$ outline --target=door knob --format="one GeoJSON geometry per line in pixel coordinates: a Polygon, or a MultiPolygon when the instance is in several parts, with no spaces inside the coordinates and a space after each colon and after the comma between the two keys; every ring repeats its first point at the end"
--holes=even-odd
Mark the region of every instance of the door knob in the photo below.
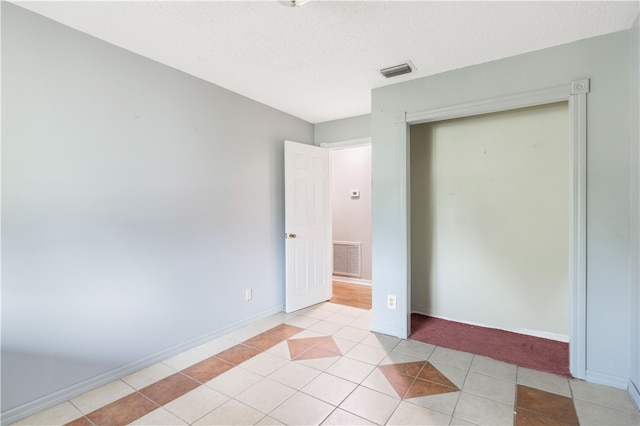
{"type": "Polygon", "coordinates": [[[294,239],[298,236],[294,233],[291,233],[287,236],[290,238],[294,239]]]}

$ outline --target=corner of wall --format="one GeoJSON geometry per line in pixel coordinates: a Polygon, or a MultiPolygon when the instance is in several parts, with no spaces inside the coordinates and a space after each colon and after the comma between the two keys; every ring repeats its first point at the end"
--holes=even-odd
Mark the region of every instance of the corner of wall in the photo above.
{"type": "Polygon", "coordinates": [[[94,377],[89,378],[73,385],[24,404],[2,412],[2,424],[9,424],[46,409],[69,400],[75,397],[119,379],[147,367],[167,359],[172,356],[179,354],[265,318],[284,310],[284,305],[278,305],[243,320],[217,329],[198,337],[170,348],[163,350],[94,377]]]}
{"type": "Polygon", "coordinates": [[[314,124],[314,145],[318,146],[322,143],[327,143],[365,138],[371,136],[371,114],[356,116],[314,124]]]}
{"type": "Polygon", "coordinates": [[[632,400],[635,404],[637,409],[640,410],[640,391],[633,381],[629,381],[628,389],[628,393],[632,400]]]}
{"type": "Polygon", "coordinates": [[[629,186],[630,208],[629,212],[630,226],[630,268],[629,272],[631,313],[630,326],[630,358],[631,362],[630,377],[628,392],[638,407],[640,407],[640,276],[640,122],[638,118],[640,114],[640,41],[639,14],[629,33],[630,40],[629,51],[630,64],[629,69],[630,99],[629,97],[630,121],[629,149],[630,153],[629,157],[630,177],[629,186]]]}

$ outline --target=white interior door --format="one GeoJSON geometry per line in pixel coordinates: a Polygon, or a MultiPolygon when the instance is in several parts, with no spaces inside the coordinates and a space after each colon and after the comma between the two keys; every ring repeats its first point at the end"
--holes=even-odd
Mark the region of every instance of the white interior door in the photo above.
{"type": "Polygon", "coordinates": [[[330,158],[328,150],[314,146],[289,141],[285,141],[285,198],[286,264],[286,312],[290,312],[328,300],[332,297],[331,269],[331,220],[330,197],[330,158]]]}

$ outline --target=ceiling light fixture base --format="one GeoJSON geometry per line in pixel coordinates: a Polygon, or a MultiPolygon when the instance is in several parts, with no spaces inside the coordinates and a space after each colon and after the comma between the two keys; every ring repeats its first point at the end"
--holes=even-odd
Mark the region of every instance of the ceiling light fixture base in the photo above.
{"type": "Polygon", "coordinates": [[[302,6],[302,5],[306,4],[309,0],[278,0],[279,3],[285,6],[293,8],[302,6]]]}

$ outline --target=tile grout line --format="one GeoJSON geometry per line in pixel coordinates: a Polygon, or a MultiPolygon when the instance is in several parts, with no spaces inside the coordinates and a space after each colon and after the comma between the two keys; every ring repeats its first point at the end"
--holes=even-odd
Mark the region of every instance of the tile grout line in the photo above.
{"type": "MultiPolygon", "coordinates": [[[[350,382],[356,385],[352,391],[336,405],[320,399],[313,395],[308,394],[300,389],[296,389],[284,384],[283,385],[288,387],[295,391],[292,394],[279,404],[267,413],[262,412],[264,415],[258,423],[259,423],[266,418],[270,417],[274,419],[279,421],[276,417],[271,417],[271,413],[272,413],[296,395],[301,394],[317,400],[323,403],[325,403],[333,407],[330,413],[321,420],[320,424],[325,421],[338,409],[340,404],[346,400],[361,384],[361,383],[350,382]]],[[[293,358],[290,359],[290,361],[294,361],[299,360],[306,353],[315,348],[322,350],[328,353],[334,353],[322,348],[318,348],[318,345],[321,345],[323,341],[318,339],[329,338],[333,340],[333,335],[324,335],[324,333],[318,333],[323,334],[322,336],[310,337],[306,338],[302,337],[293,340],[315,339],[319,340],[309,346],[303,351],[298,354],[293,358]]],[[[333,354],[337,357],[341,357],[345,356],[340,348],[336,344],[336,348],[341,354],[333,354]]],[[[334,377],[339,378],[346,380],[340,377],[327,372],[324,370],[318,370],[320,374],[324,373],[330,375],[334,377]]],[[[336,333],[348,326],[349,325],[343,325],[343,327],[339,328],[336,333]]],[[[282,341],[289,342],[291,336],[282,341]]],[[[349,413],[358,417],[363,418],[353,413],[349,412],[349,413]]],[[[310,329],[306,329],[302,331],[306,331],[310,329]]],[[[317,320],[320,321],[326,321],[324,320],[317,320]]],[[[354,342],[357,344],[360,342],[354,342]]],[[[304,346],[308,346],[301,343],[304,346]]],[[[266,375],[265,378],[269,378],[266,375]]],[[[306,384],[302,386],[303,388],[306,384]]],[[[235,400],[235,397],[232,398],[235,400]]]]}
{"type": "MultiPolygon", "coordinates": [[[[104,409],[109,406],[118,402],[125,398],[132,398],[134,394],[142,395],[147,400],[156,406],[150,412],[164,407],[170,402],[183,396],[191,391],[199,388],[202,386],[207,386],[206,383],[218,376],[237,367],[243,368],[240,364],[266,352],[274,346],[285,342],[297,334],[305,331],[309,331],[309,329],[286,323],[284,316],[281,323],[267,330],[262,331],[255,329],[251,330],[257,334],[241,342],[235,342],[231,347],[222,349],[222,351],[212,355],[204,351],[199,351],[208,356],[204,359],[199,361],[180,370],[177,370],[173,367],[167,364],[162,364],[168,366],[173,372],[170,376],[179,374],[199,384],[194,389],[187,390],[180,394],[175,396],[169,401],[162,405],[141,392],[142,388],[139,390],[135,388],[130,384],[121,378],[117,380],[122,382],[134,391],[117,400],[98,408],[85,415],[81,409],[69,399],[68,401],[74,409],[81,413],[81,417],[76,418],[72,423],[83,421],[85,425],[95,425],[100,426],[105,420],[97,419],[97,422],[92,420],[89,416],[95,412],[104,409]],[[213,359],[216,359],[222,362],[231,364],[233,366],[230,369],[216,373],[211,379],[207,380],[196,379],[194,376],[199,376],[202,378],[205,373],[193,372],[193,376],[185,372],[193,368],[202,363],[209,362],[213,359]],[[256,342],[253,345],[247,344],[248,341],[254,339],[267,335],[269,331],[285,325],[299,330],[298,332],[290,336],[279,335],[275,344],[264,347],[262,343],[256,342]],[[246,358],[242,359],[236,364],[217,357],[220,353],[238,347],[245,347],[256,351],[246,358]]],[[[528,374],[523,375],[524,369],[516,365],[515,377],[514,381],[495,376],[483,368],[482,371],[472,371],[473,360],[480,356],[476,354],[472,354],[471,363],[464,371],[464,375],[462,378],[462,385],[459,389],[458,395],[455,399],[451,413],[444,412],[439,410],[434,410],[450,417],[449,423],[454,422],[454,415],[461,401],[462,392],[470,377],[470,372],[476,374],[506,382],[512,383],[515,389],[514,390],[515,395],[513,405],[512,424],[515,425],[518,418],[518,413],[521,409],[523,415],[527,412],[537,413],[538,414],[553,417],[554,415],[545,411],[531,410],[535,406],[527,404],[518,407],[518,392],[522,389],[530,388],[534,390],[564,398],[570,398],[575,415],[578,422],[576,406],[577,399],[575,397],[574,387],[571,387],[572,379],[566,378],[568,381],[569,391],[567,395],[558,393],[555,391],[549,391],[539,388],[533,381],[531,386],[521,385],[517,381],[527,379],[526,383],[530,383],[530,378],[528,374]]],[[[386,394],[386,392],[381,391],[363,384],[363,380],[355,382],[336,374],[327,372],[328,367],[323,369],[314,367],[309,367],[320,371],[320,374],[326,374],[330,376],[348,381],[356,385],[344,398],[335,405],[313,395],[308,394],[301,389],[305,386],[300,386],[300,389],[293,388],[289,385],[282,383],[283,385],[291,388],[294,392],[283,401],[267,413],[261,413],[263,415],[257,423],[263,422],[270,418],[270,413],[277,409],[299,393],[326,403],[334,407],[330,411],[328,415],[324,417],[320,424],[325,421],[339,409],[356,417],[361,418],[361,416],[350,411],[340,407],[358,388],[363,387],[382,394],[386,394]]],[[[398,403],[389,416],[382,424],[388,423],[393,416],[397,413],[400,406],[405,401],[411,403],[411,401],[403,398],[415,383],[431,358],[433,358],[435,350],[431,350],[417,374],[412,379],[411,384],[403,396],[398,399],[398,403]]],[[[612,407],[604,400],[593,402],[588,399],[578,399],[582,402],[623,413],[627,413],[638,416],[638,411],[631,412],[622,408],[612,407]]],[[[260,411],[250,405],[236,399],[237,393],[235,396],[225,395],[227,401],[218,405],[199,418],[185,423],[192,424],[200,420],[205,416],[207,416],[229,401],[235,401],[239,403],[255,410],[260,411]]],[[[399,341],[389,348],[372,345],[362,342],[366,337],[359,340],[351,339],[346,339],[355,344],[356,346],[361,344],[371,348],[384,350],[388,357],[400,343],[399,341]]],[[[335,332],[328,335],[322,332],[312,332],[315,334],[323,335],[327,337],[334,338],[335,334],[346,328],[351,326],[347,324],[331,323],[340,326],[335,332]]],[[[472,395],[495,402],[502,402],[489,396],[467,392],[467,394],[472,395]]],[[[315,343],[298,356],[319,345],[319,343],[315,343]]],[[[375,364],[373,364],[375,369],[380,369],[382,360],[375,364]]],[[[199,371],[208,371],[211,375],[214,368],[209,369],[203,368],[199,371]]],[[[152,386],[166,378],[166,377],[147,385],[152,386]]],[[[339,355],[335,354],[338,358],[347,356],[343,354],[339,355]]],[[[289,361],[295,361],[298,359],[289,357],[289,361]]],[[[450,367],[462,370],[456,366],[452,366],[444,364],[450,367]]],[[[176,418],[186,421],[176,414],[175,413],[176,418]]],[[[316,320],[316,323],[322,321],[331,322],[325,320],[316,320]]],[[[457,372],[454,377],[461,377],[457,372]]],[[[543,385],[540,387],[548,388],[548,385],[543,385]]],[[[332,311],[332,315],[340,312],[332,311]]],[[[142,417],[147,414],[141,414],[138,418],[142,417]]],[[[165,408],[168,413],[174,413],[170,411],[165,408]]],[[[354,322],[359,319],[354,317],[354,322]]],[[[268,375],[262,377],[267,379],[268,375]]],[[[357,337],[355,335],[350,337],[357,337]]],[[[219,391],[223,394],[225,392],[219,391]]],[[[453,402],[453,398],[450,400],[453,402]]]]}
{"type": "MultiPolygon", "coordinates": [[[[277,343],[285,341],[290,337],[305,330],[291,324],[286,326],[298,329],[297,332],[288,337],[281,335],[277,335],[270,332],[286,324],[282,323],[281,324],[256,335],[220,352],[183,369],[178,371],[143,388],[144,389],[157,384],[168,378],[179,374],[199,384],[194,388],[187,390],[161,405],[143,393],[139,390],[134,388],[130,385],[121,379],[117,379],[133,389],[134,392],[96,409],[89,413],[85,414],[74,404],[71,404],[84,415],[64,424],[67,426],[84,418],[89,421],[92,425],[97,425],[89,416],[100,410],[108,410],[108,407],[113,407],[123,399],[135,394],[139,394],[158,406],[153,409],[129,421],[134,421],[171,402],[205,384],[194,378],[184,373],[183,371],[200,364],[212,358],[215,358],[231,364],[230,362],[216,356],[235,347],[242,346],[256,350],[258,352],[245,359],[237,364],[232,364],[234,368],[238,366],[243,362],[267,351],[244,345],[244,342],[264,334],[268,334],[282,340],[277,343]]],[[[218,376],[223,373],[219,373],[214,378],[218,376]]]]}
{"type": "MultiPolygon", "coordinates": [[[[476,357],[473,354],[472,358],[471,363],[470,363],[464,378],[464,381],[462,382],[462,386],[463,387],[459,388],[459,393],[457,397],[451,413],[451,416],[450,423],[453,422],[455,412],[459,402],[467,379],[471,368],[472,363],[473,365],[473,359],[476,357]]],[[[435,350],[431,353],[435,352],[435,350]]]]}
{"type": "MultiPolygon", "coordinates": [[[[381,393],[374,389],[369,388],[363,384],[362,386],[362,381],[358,382],[354,382],[352,381],[328,372],[326,370],[319,370],[321,374],[326,374],[336,378],[344,380],[354,384],[355,386],[344,398],[335,405],[331,403],[318,398],[305,392],[301,389],[293,389],[295,390],[294,394],[293,394],[267,414],[263,418],[269,417],[272,412],[299,393],[317,400],[332,406],[333,408],[329,414],[323,418],[319,424],[321,424],[325,421],[335,412],[339,409],[364,420],[370,421],[350,411],[345,410],[344,408],[340,408],[340,405],[345,401],[361,386],[376,392],[381,393]]],[[[316,342],[306,350],[298,355],[296,358],[292,358],[291,361],[299,360],[299,357],[313,348],[317,347],[322,342],[316,342]]],[[[348,326],[348,324],[339,329],[332,335],[317,336],[317,338],[323,338],[327,337],[333,339],[335,334],[336,333],[348,326]]],[[[342,351],[339,347],[340,355],[334,354],[338,357],[343,357],[347,355],[343,354],[342,355],[342,351]]],[[[353,346],[360,344],[362,339],[360,341],[354,342],[356,344],[353,346]]],[[[374,366],[376,369],[379,365],[379,363],[374,366]]],[[[402,397],[398,400],[402,401],[402,397]]],[[[390,416],[385,423],[390,419],[390,416]]],[[[304,337],[299,339],[305,339],[304,337]]],[[[387,351],[387,355],[388,353],[391,351],[387,351]]]]}
{"type": "Polygon", "coordinates": [[[87,415],[75,404],[74,404],[72,400],[68,400],[72,405],[75,408],[81,413],[82,413],[82,416],[77,418],[78,419],[72,421],[76,421],[83,418],[84,418],[88,421],[93,425],[95,426],[95,424],[88,419],[87,415]]]}
{"type": "Polygon", "coordinates": [[[134,391],[114,401],[85,414],[79,407],[70,400],[69,401],[75,408],[83,414],[81,417],[79,417],[71,422],[66,424],[73,423],[81,419],[85,419],[87,421],[92,425],[96,426],[96,422],[93,421],[90,415],[124,398],[129,397],[134,394],[138,394],[147,399],[158,406],[159,409],[160,405],[150,399],[145,395],[141,393],[131,385],[121,379],[116,380],[121,382],[133,390],[134,391]]]}
{"type": "MultiPolygon", "coordinates": [[[[470,361],[469,366],[466,370],[466,372],[463,380],[462,381],[462,385],[459,389],[459,393],[451,413],[451,422],[453,421],[454,415],[458,406],[465,385],[470,372],[471,366],[476,355],[472,353],[471,363],[470,361]]],[[[429,357],[430,358],[435,352],[435,348],[431,353],[429,357]]]]}

